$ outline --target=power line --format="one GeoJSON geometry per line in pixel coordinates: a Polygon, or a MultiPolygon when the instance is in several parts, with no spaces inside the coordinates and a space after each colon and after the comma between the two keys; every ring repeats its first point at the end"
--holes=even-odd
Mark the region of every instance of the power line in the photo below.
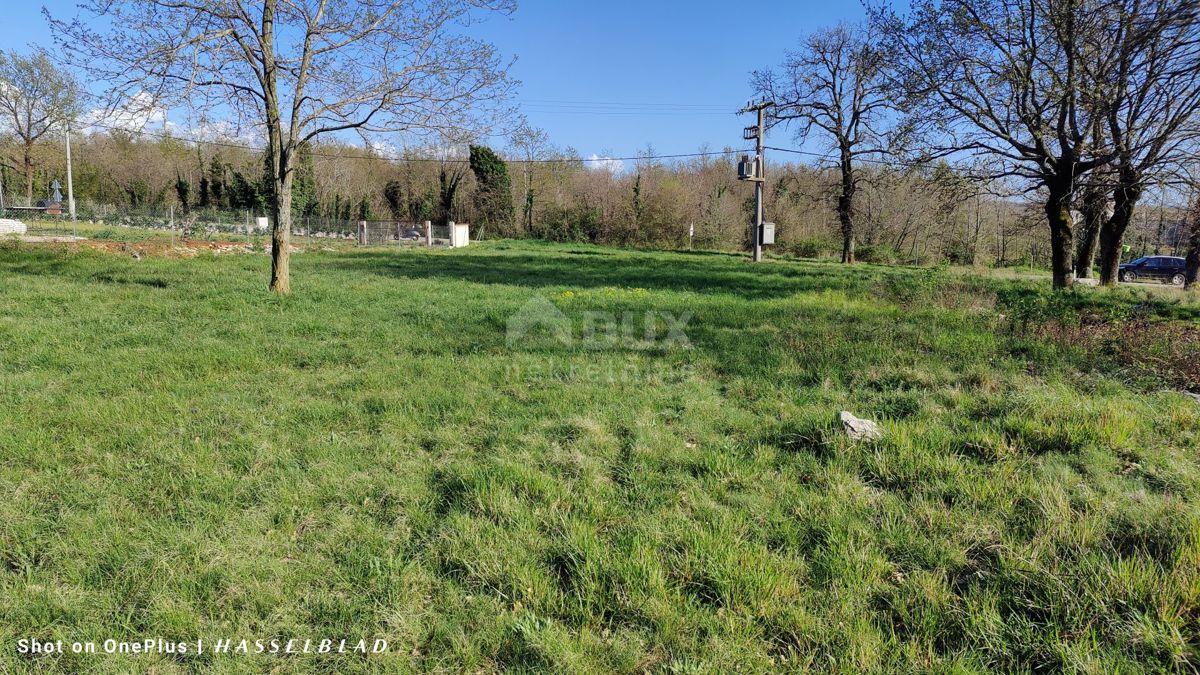
{"type": "MultiPolygon", "coordinates": [[[[505,161],[511,163],[528,164],[542,164],[588,162],[638,161],[736,155],[747,150],[733,150],[655,155],[643,155],[626,157],[564,158],[540,159],[510,159],[505,161]]],[[[95,123],[90,123],[89,127],[154,138],[194,143],[199,146],[204,145],[259,151],[264,148],[251,145],[212,140],[202,140],[177,136],[166,133],[157,133],[95,123]]],[[[313,151],[311,156],[335,159],[358,159],[400,162],[432,162],[452,164],[469,163],[469,159],[453,158],[442,159],[425,157],[397,156],[384,153],[366,154],[342,153],[324,153],[313,151]]]]}
{"type": "MultiPolygon", "coordinates": [[[[885,166],[899,166],[909,168],[927,168],[931,165],[927,162],[894,159],[880,159],[860,156],[855,157],[854,161],[885,166]]],[[[831,166],[837,166],[837,161],[822,153],[792,149],[767,146],[770,150],[818,158],[831,166]]],[[[977,180],[985,180],[991,177],[979,175],[971,172],[961,173],[963,176],[977,180]]]]}
{"type": "MultiPolygon", "coordinates": [[[[786,148],[767,146],[767,149],[782,152],[806,156],[811,156],[836,165],[837,162],[824,153],[786,148]]],[[[898,160],[892,161],[876,159],[859,156],[856,161],[892,166],[899,165],[914,167],[927,166],[918,162],[907,162],[898,160]]]]}
{"type": "MultiPolygon", "coordinates": [[[[854,161],[890,167],[901,167],[915,169],[927,169],[931,167],[929,162],[903,160],[897,159],[881,159],[857,156],[854,161]]],[[[995,174],[982,174],[950,165],[959,177],[982,183],[986,183],[1000,179],[1017,175],[1005,173],[995,174]]],[[[793,154],[818,158],[825,163],[825,168],[834,168],[838,166],[837,161],[822,153],[785,148],[769,147],[767,149],[793,154]]]]}

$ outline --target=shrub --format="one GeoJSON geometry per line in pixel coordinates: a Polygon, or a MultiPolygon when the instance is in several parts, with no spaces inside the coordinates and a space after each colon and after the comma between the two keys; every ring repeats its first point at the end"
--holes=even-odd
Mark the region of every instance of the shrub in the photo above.
{"type": "Polygon", "coordinates": [[[600,237],[600,214],[598,209],[581,206],[567,208],[554,205],[543,207],[541,213],[526,235],[532,238],[557,242],[577,243],[595,241],[600,237]]]}
{"type": "Polygon", "coordinates": [[[878,264],[896,264],[899,254],[895,249],[889,246],[877,245],[868,245],[859,245],[856,250],[856,259],[862,262],[878,264]]]}
{"type": "Polygon", "coordinates": [[[945,242],[942,248],[942,254],[944,258],[948,263],[956,265],[974,265],[976,257],[976,252],[974,248],[970,243],[960,239],[952,239],[945,242]]]}
{"type": "Polygon", "coordinates": [[[780,252],[800,258],[818,258],[823,257],[828,254],[831,249],[830,245],[826,242],[820,240],[810,239],[806,239],[784,244],[779,247],[780,252]]]}

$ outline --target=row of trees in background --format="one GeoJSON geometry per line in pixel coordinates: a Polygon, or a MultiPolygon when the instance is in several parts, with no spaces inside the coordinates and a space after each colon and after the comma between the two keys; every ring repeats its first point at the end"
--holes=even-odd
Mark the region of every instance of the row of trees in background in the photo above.
{"type": "Polygon", "coordinates": [[[1187,182],[1200,136],[1200,6],[1180,0],[919,0],[903,16],[886,7],[874,8],[868,25],[834,27],[812,35],[777,68],[756,72],[751,81],[758,92],[775,103],[773,123],[791,128],[802,142],[815,137],[833,151],[839,171],[838,210],[845,262],[853,262],[859,174],[863,161],[877,160],[897,164],[940,157],[976,158],[981,171],[972,179],[978,188],[999,185],[1038,196],[1047,226],[1055,287],[1069,287],[1076,272],[1089,276],[1098,244],[1102,284],[1115,285],[1122,247],[1140,201],[1153,185],[1187,182]],[[1082,237],[1077,237],[1074,210],[1083,215],[1082,237]]]}
{"type": "MultiPolygon", "coordinates": [[[[298,228],[311,219],[470,222],[487,237],[532,238],[620,245],[735,250],[745,246],[753,196],[748,186],[735,180],[734,154],[702,156],[672,163],[648,158],[630,162],[620,172],[588,162],[573,149],[554,147],[542,132],[529,132],[543,139],[535,146],[438,148],[409,152],[407,158],[389,158],[356,146],[331,143],[311,144],[299,149],[291,208],[298,228]]],[[[855,170],[855,208],[852,221],[856,258],[864,261],[992,265],[1049,265],[1044,220],[1036,204],[996,196],[993,184],[983,183],[941,161],[916,165],[865,164],[855,170]]],[[[74,143],[75,187],[83,218],[92,217],[91,205],[106,205],[127,213],[236,210],[268,215],[270,182],[262,149],[238,147],[235,140],[199,143],[155,135],[108,131],[77,136],[74,143]]],[[[840,167],[776,162],[771,175],[767,204],[778,229],[777,251],[813,257],[844,255],[842,213],[838,210],[842,173],[840,167]]],[[[1134,254],[1184,252],[1187,240],[1185,209],[1165,199],[1166,193],[1156,188],[1149,208],[1140,209],[1126,238],[1134,254]]],[[[51,180],[66,180],[62,143],[42,142],[35,151],[35,197],[44,198],[51,180]]],[[[0,155],[19,153],[18,143],[0,144],[0,155]]],[[[20,179],[19,169],[1,169],[20,179]]]]}
{"type": "MultiPolygon", "coordinates": [[[[480,9],[466,0],[419,7],[391,1],[197,4],[106,1],[88,3],[85,13],[109,28],[100,34],[88,23],[51,20],[69,63],[109,86],[108,108],[130,115],[176,104],[237,119],[264,134],[261,149],[226,139],[207,143],[121,130],[91,131],[77,143],[77,194],[84,200],[140,207],[255,210],[274,216],[272,289],[287,293],[287,242],[293,216],[341,219],[470,220],[489,235],[635,245],[737,248],[745,245],[749,190],[735,180],[730,153],[665,164],[648,153],[625,170],[589,163],[571,149],[555,148],[543,131],[513,124],[504,154],[478,144],[446,142],[476,128],[495,133],[516,118],[501,105],[511,83],[491,46],[450,29],[480,9]],[[400,130],[435,134],[429,148],[390,158],[345,138],[400,130]],[[305,37],[286,46],[276,37],[281,31],[305,37]]],[[[1088,274],[1099,254],[1102,282],[1114,283],[1123,246],[1176,253],[1189,240],[1184,209],[1162,203],[1188,181],[1200,127],[1200,23],[1194,3],[1171,0],[922,0],[904,16],[876,7],[868,24],[839,26],[811,35],[776,68],[753,73],[753,88],[775,101],[771,125],[789,130],[821,159],[773,168],[768,212],[783,247],[810,256],[837,248],[842,260],[948,261],[975,264],[1049,261],[1058,288],[1088,274]],[[1140,206],[1148,194],[1159,197],[1157,215],[1140,206]]],[[[43,56],[6,55],[0,64],[0,113],[7,122],[0,172],[21,174],[27,199],[64,165],[50,139],[80,112],[78,87],[43,56]]],[[[512,4],[499,1],[486,8],[509,12],[512,4]]]]}

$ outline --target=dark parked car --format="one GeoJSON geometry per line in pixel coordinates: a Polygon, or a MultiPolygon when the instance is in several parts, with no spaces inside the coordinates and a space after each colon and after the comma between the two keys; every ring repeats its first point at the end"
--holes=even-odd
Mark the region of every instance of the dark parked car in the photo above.
{"type": "Polygon", "coordinates": [[[1121,265],[1119,269],[1119,279],[1124,282],[1145,281],[1152,280],[1183,287],[1185,280],[1186,261],[1183,257],[1162,256],[1145,256],[1121,265]]]}
{"type": "Polygon", "coordinates": [[[424,235],[415,227],[409,227],[400,230],[398,236],[401,241],[417,241],[424,238],[424,235]]]}

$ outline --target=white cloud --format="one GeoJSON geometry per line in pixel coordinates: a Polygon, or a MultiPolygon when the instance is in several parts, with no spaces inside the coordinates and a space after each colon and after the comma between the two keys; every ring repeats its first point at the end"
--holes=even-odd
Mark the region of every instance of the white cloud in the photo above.
{"type": "Polygon", "coordinates": [[[139,92],[131,97],[125,104],[113,110],[108,110],[97,108],[84,113],[81,120],[83,131],[89,133],[114,129],[132,132],[141,132],[152,126],[164,128],[168,125],[166,108],[156,104],[149,93],[139,92]]]}
{"type": "Polygon", "coordinates": [[[625,164],[623,160],[607,157],[602,157],[594,153],[586,160],[586,166],[591,169],[615,174],[624,172],[625,164]]]}
{"type": "Polygon", "coordinates": [[[467,145],[443,144],[438,144],[423,146],[397,146],[389,144],[391,148],[391,152],[385,152],[385,146],[372,142],[369,147],[377,152],[392,157],[407,157],[445,161],[465,160],[470,156],[467,145]]]}
{"type": "Polygon", "coordinates": [[[262,147],[265,133],[256,133],[255,128],[245,126],[224,120],[210,120],[202,119],[197,122],[186,126],[178,125],[173,122],[167,122],[167,129],[177,136],[197,141],[225,142],[254,147],[262,147]]]}
{"type": "Polygon", "coordinates": [[[367,149],[377,154],[388,157],[394,157],[400,155],[402,150],[399,146],[389,141],[377,139],[363,141],[367,149]]]}
{"type": "Polygon", "coordinates": [[[178,123],[169,118],[169,109],[156,103],[150,93],[140,92],[130,97],[124,104],[112,110],[97,107],[81,115],[80,123],[81,131],[86,134],[114,131],[123,131],[135,134],[145,133],[152,136],[167,133],[184,140],[216,142],[224,142],[253,147],[262,147],[265,134],[257,133],[254,127],[223,120],[211,120],[203,118],[178,123]]]}

